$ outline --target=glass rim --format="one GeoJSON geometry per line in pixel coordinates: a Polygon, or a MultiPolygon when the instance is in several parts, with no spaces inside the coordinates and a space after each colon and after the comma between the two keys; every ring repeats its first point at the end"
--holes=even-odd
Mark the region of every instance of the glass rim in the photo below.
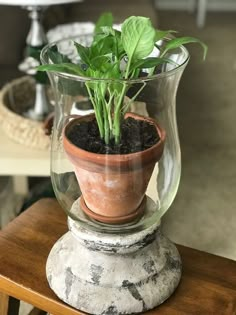
{"type": "MultiPolygon", "coordinates": [[[[84,81],[100,82],[133,83],[139,83],[146,82],[165,77],[170,76],[174,74],[185,67],[190,59],[190,55],[188,49],[183,45],[177,47],[182,50],[181,51],[185,53],[185,57],[182,63],[178,65],[172,69],[167,71],[164,71],[160,73],[146,77],[141,77],[137,79],[121,79],[103,78],[99,78],[83,76],[72,74],[70,74],[58,71],[50,71],[50,73],[53,73],[62,78],[67,79],[72,79],[79,82],[84,81]]],[[[72,40],[76,38],[84,37],[93,35],[93,33],[85,33],[87,34],[74,35],[70,37],[61,38],[61,39],[52,42],[45,45],[41,51],[40,55],[40,59],[43,65],[44,65],[48,64],[45,59],[44,57],[46,53],[49,48],[62,42],[72,40]]],[[[170,40],[170,38],[163,38],[166,40],[170,40]]]]}

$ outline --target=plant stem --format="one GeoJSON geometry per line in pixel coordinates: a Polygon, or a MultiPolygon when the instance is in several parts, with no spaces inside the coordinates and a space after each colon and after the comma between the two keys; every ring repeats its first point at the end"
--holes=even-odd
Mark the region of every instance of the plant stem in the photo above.
{"type": "Polygon", "coordinates": [[[88,83],[86,83],[86,87],[91,101],[93,106],[97,122],[101,139],[104,139],[104,132],[102,116],[101,116],[102,114],[98,107],[99,106],[97,102],[94,100],[94,96],[92,94],[90,89],[88,85],[88,83]]]}
{"type": "Polygon", "coordinates": [[[108,114],[105,100],[103,99],[102,105],[103,109],[103,114],[104,122],[103,120],[104,126],[104,140],[107,145],[109,144],[110,136],[110,130],[109,125],[108,114]]]}
{"type": "Polygon", "coordinates": [[[123,83],[123,87],[121,92],[120,95],[118,102],[115,107],[114,116],[114,129],[113,133],[115,137],[115,143],[118,144],[119,144],[120,140],[120,126],[121,106],[122,105],[125,94],[127,88],[126,83],[123,83]]]}
{"type": "Polygon", "coordinates": [[[112,94],[109,88],[108,86],[109,96],[109,101],[107,102],[106,103],[108,117],[110,132],[112,135],[112,127],[113,129],[112,121],[112,117],[111,108],[112,102],[114,98],[114,91],[112,94]]]}
{"type": "MultiPolygon", "coordinates": [[[[121,92],[120,95],[118,102],[115,107],[114,118],[114,129],[115,143],[118,144],[119,144],[121,135],[119,134],[121,133],[120,128],[121,120],[120,122],[121,112],[121,107],[123,103],[124,97],[126,93],[127,89],[127,84],[125,83],[127,82],[123,83],[123,87],[121,92]]],[[[125,80],[127,80],[129,76],[130,69],[131,63],[131,59],[129,59],[127,65],[125,72],[125,80]]]]}

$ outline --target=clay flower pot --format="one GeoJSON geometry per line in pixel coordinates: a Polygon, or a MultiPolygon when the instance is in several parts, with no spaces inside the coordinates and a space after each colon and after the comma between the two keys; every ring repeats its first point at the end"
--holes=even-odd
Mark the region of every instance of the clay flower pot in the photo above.
{"type": "Polygon", "coordinates": [[[141,120],[145,120],[154,125],[160,138],[158,142],[150,148],[139,152],[127,154],[115,154],[111,155],[94,153],[83,150],[72,143],[67,136],[73,126],[83,121],[88,121],[94,119],[94,115],[89,115],[78,117],[68,122],[64,129],[63,136],[63,140],[64,148],[70,161],[72,162],[75,168],[75,173],[81,189],[82,195],[80,203],[83,210],[91,217],[99,221],[109,223],[122,223],[131,221],[142,214],[145,207],[146,198],[145,193],[156,162],[161,158],[164,148],[165,132],[153,119],[131,113],[127,113],[125,118],[130,117],[141,120]]]}

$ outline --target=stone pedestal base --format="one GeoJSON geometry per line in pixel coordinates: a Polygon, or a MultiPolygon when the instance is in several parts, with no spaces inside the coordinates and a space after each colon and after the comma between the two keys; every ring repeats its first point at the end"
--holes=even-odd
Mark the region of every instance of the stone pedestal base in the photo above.
{"type": "Polygon", "coordinates": [[[157,224],[140,232],[129,234],[107,234],[90,231],[83,228],[69,218],[68,223],[70,231],[56,242],[49,255],[46,268],[47,277],[50,286],[60,299],[79,310],[93,314],[104,315],[142,313],[164,302],[173,292],[179,283],[181,275],[181,261],[176,247],[162,235],[157,224]]]}

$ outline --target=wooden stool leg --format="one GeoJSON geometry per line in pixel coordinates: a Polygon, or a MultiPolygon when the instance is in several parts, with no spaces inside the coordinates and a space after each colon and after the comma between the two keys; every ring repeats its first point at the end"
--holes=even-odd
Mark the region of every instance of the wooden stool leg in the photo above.
{"type": "Polygon", "coordinates": [[[3,293],[0,293],[0,314],[5,315],[7,315],[8,311],[9,296],[3,293]]]}
{"type": "Polygon", "coordinates": [[[19,311],[20,301],[3,293],[0,293],[0,314],[3,315],[18,315],[19,313],[19,311]]]}

